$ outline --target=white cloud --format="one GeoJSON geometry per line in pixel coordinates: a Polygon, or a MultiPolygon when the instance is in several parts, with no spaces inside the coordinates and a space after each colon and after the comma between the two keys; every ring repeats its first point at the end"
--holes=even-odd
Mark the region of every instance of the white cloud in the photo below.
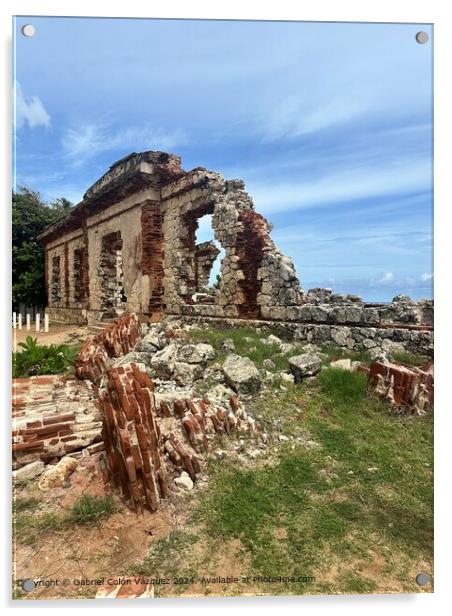
{"type": "Polygon", "coordinates": [[[433,274],[429,273],[423,273],[421,276],[421,281],[426,282],[431,281],[433,278],[433,274]]]}
{"type": "Polygon", "coordinates": [[[62,139],[62,146],[67,156],[76,164],[82,164],[85,160],[93,157],[102,152],[118,150],[138,151],[144,149],[157,149],[167,150],[187,144],[188,140],[186,135],[181,129],[170,132],[147,125],[140,127],[130,127],[113,132],[107,125],[88,124],[78,129],[69,128],[65,132],[62,139]]]}
{"type": "Polygon", "coordinates": [[[351,101],[342,96],[336,96],[335,98],[317,105],[307,106],[302,97],[293,97],[285,100],[267,113],[267,117],[263,118],[260,128],[263,132],[263,142],[271,142],[283,138],[294,139],[301,136],[315,133],[324,129],[349,123],[367,112],[368,106],[366,102],[356,97],[351,101]]]}
{"type": "Polygon", "coordinates": [[[264,213],[310,208],[316,206],[367,198],[390,196],[406,193],[426,191],[431,189],[431,163],[428,159],[403,157],[396,161],[391,161],[384,165],[356,164],[343,171],[327,171],[323,175],[311,180],[276,182],[271,182],[267,179],[249,181],[247,185],[257,207],[264,213]]]}
{"type": "Polygon", "coordinates": [[[15,120],[16,128],[20,130],[26,123],[32,128],[39,126],[44,126],[49,127],[51,119],[42,102],[39,97],[35,96],[27,97],[24,96],[20,83],[16,81],[14,85],[15,115],[15,120]]]}
{"type": "Polygon", "coordinates": [[[394,281],[395,277],[393,273],[391,272],[386,272],[383,276],[383,277],[378,280],[379,283],[384,284],[391,283],[394,281]]]}

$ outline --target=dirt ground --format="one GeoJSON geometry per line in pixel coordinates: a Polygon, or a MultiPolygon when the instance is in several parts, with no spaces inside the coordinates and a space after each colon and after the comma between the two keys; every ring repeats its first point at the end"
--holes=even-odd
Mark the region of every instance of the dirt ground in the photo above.
{"type": "MultiPolygon", "coordinates": [[[[145,511],[138,515],[124,506],[107,519],[93,525],[81,526],[76,525],[60,530],[34,532],[33,528],[22,530],[16,529],[14,545],[15,579],[35,578],[64,580],[78,578],[90,579],[121,574],[129,564],[144,558],[152,542],[174,529],[174,517],[171,503],[167,503],[156,513],[145,511]]],[[[70,487],[53,488],[43,493],[34,481],[16,490],[15,498],[17,503],[22,499],[37,499],[40,507],[31,514],[40,516],[48,514],[63,515],[83,493],[99,497],[111,493],[104,483],[97,463],[86,467],[82,460],[70,479],[70,487]]],[[[71,583],[70,587],[53,587],[37,589],[30,598],[55,598],[59,597],[86,598],[92,596],[92,589],[76,587],[71,583]]]]}
{"type": "Polygon", "coordinates": [[[12,332],[13,348],[21,342],[24,342],[27,336],[31,336],[38,339],[39,344],[49,345],[53,344],[57,345],[65,343],[72,344],[82,341],[95,334],[87,326],[83,326],[59,323],[51,323],[49,327],[49,332],[45,333],[44,331],[36,332],[33,326],[29,332],[24,326],[21,330],[12,328],[12,332]]]}

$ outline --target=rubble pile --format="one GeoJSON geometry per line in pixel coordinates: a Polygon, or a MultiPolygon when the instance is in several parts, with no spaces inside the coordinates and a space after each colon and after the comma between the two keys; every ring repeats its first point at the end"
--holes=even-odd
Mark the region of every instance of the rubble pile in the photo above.
{"type": "Polygon", "coordinates": [[[429,407],[433,404],[434,385],[433,366],[431,362],[422,368],[418,368],[394,363],[387,361],[375,361],[371,364],[368,376],[368,391],[373,395],[383,398],[398,410],[419,416],[424,415],[429,407]]]}

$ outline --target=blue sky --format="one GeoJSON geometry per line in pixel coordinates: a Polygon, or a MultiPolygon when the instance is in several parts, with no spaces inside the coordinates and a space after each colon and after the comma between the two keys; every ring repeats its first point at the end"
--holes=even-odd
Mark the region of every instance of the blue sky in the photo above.
{"type": "MultiPolygon", "coordinates": [[[[46,200],[62,196],[78,203],[86,189],[116,160],[135,150],[159,149],[180,154],[185,170],[200,165],[244,180],[257,208],[273,225],[272,236],[283,252],[293,258],[303,289],[326,285],[335,291],[357,293],[370,301],[388,301],[399,292],[418,298],[432,296],[432,43],[417,45],[414,34],[422,29],[433,35],[429,25],[100,19],[30,17],[16,19],[15,64],[15,183],[39,191],[46,200]],[[23,38],[19,29],[28,22],[36,26],[34,38],[23,38]]],[[[200,241],[210,238],[207,221],[203,221],[198,235],[200,241]]]]}

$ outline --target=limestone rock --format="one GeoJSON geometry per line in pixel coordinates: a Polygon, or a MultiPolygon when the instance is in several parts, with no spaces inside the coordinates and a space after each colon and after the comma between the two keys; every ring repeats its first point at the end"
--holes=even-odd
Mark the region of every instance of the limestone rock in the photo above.
{"type": "Polygon", "coordinates": [[[349,359],[341,359],[333,361],[329,365],[334,368],[339,368],[345,370],[351,371],[353,369],[352,365],[352,361],[349,359]]]}
{"type": "Polygon", "coordinates": [[[281,339],[276,336],[271,334],[271,335],[268,336],[266,340],[264,340],[265,343],[271,345],[276,345],[280,347],[282,343],[281,339]]]}
{"type": "Polygon", "coordinates": [[[156,352],[151,359],[151,366],[159,377],[165,379],[170,379],[174,371],[177,354],[177,350],[176,345],[172,343],[160,351],[156,352]]]}
{"type": "Polygon", "coordinates": [[[203,376],[203,371],[202,366],[198,363],[188,363],[180,362],[176,361],[174,365],[173,379],[180,385],[189,385],[203,376]]]}
{"type": "Polygon", "coordinates": [[[137,351],[141,351],[149,353],[153,353],[152,354],[161,349],[165,346],[163,338],[161,334],[155,330],[151,330],[138,344],[136,348],[137,351]]]}
{"type": "Polygon", "coordinates": [[[152,353],[144,352],[133,351],[115,360],[112,364],[115,368],[129,363],[134,363],[148,365],[151,363],[152,353]]]}
{"type": "Polygon", "coordinates": [[[196,351],[200,354],[204,361],[211,360],[215,358],[216,352],[213,346],[209,344],[205,343],[199,343],[195,345],[196,351]]]}
{"type": "Polygon", "coordinates": [[[228,402],[231,396],[235,394],[234,390],[222,384],[218,384],[210,389],[206,393],[206,397],[212,402],[220,404],[224,404],[228,402]]]}
{"type": "Polygon", "coordinates": [[[229,353],[233,353],[235,350],[235,345],[232,339],[227,339],[223,341],[222,348],[225,352],[229,353]]]}
{"type": "Polygon", "coordinates": [[[271,359],[267,358],[263,360],[262,365],[266,370],[272,371],[276,369],[276,365],[275,364],[271,359]]]}
{"type": "Polygon", "coordinates": [[[294,375],[285,372],[281,372],[280,375],[282,381],[284,382],[293,384],[295,381],[294,375]]]}
{"type": "Polygon", "coordinates": [[[43,473],[39,482],[38,486],[42,491],[46,491],[52,488],[63,486],[65,482],[78,465],[77,459],[68,456],[61,459],[56,465],[48,467],[43,473]]]}
{"type": "Polygon", "coordinates": [[[189,491],[193,489],[194,485],[194,484],[188,473],[185,471],[183,471],[180,476],[175,478],[174,482],[177,486],[189,491]]]}
{"type": "Polygon", "coordinates": [[[313,376],[319,372],[322,362],[321,358],[316,355],[304,354],[289,358],[289,364],[296,383],[301,382],[303,378],[313,376]]]}
{"type": "Polygon", "coordinates": [[[25,481],[33,479],[41,475],[44,470],[45,466],[43,461],[37,460],[20,468],[12,472],[13,477],[13,481],[25,481]]]}
{"type": "Polygon", "coordinates": [[[259,371],[250,359],[246,357],[242,357],[231,353],[226,359],[223,365],[223,371],[227,381],[235,391],[245,393],[255,393],[260,389],[261,383],[261,379],[259,371]]]}
{"type": "Polygon", "coordinates": [[[295,345],[291,343],[287,342],[285,342],[280,344],[280,352],[284,355],[285,355],[292,351],[295,347],[295,345]]]}

